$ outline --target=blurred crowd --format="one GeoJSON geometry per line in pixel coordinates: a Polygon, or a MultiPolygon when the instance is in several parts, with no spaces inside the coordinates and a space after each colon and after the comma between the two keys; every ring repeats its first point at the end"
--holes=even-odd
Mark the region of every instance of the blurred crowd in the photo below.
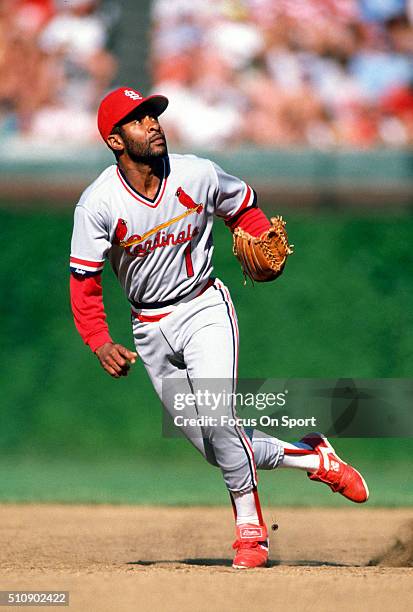
{"type": "MultiPolygon", "coordinates": [[[[166,94],[172,102],[162,119],[171,141],[177,145],[210,148],[249,143],[259,146],[328,148],[341,147],[369,148],[378,146],[413,147],[413,0],[152,0],[151,57],[149,68],[154,91],[166,94]]],[[[95,118],[99,100],[117,81],[118,60],[111,50],[111,38],[119,23],[118,3],[111,0],[0,0],[0,135],[3,139],[16,134],[40,142],[90,142],[97,138],[95,118]]]]}
{"type": "Polygon", "coordinates": [[[170,96],[171,104],[163,120],[174,140],[183,144],[210,148],[246,142],[256,145],[285,147],[304,146],[319,148],[340,147],[413,146],[413,0],[173,0],[153,0],[152,71],[156,90],[170,96]]]}
{"type": "Polygon", "coordinates": [[[117,70],[117,61],[107,47],[113,20],[113,12],[105,10],[105,5],[98,0],[0,0],[0,135],[5,138],[18,134],[42,143],[75,141],[86,142],[96,139],[96,108],[99,100],[113,81],[117,70]]]}

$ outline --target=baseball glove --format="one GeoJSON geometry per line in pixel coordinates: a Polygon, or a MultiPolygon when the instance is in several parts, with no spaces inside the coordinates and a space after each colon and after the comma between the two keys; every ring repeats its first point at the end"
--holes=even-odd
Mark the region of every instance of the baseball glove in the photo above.
{"type": "Polygon", "coordinates": [[[285,228],[286,223],[281,216],[271,218],[271,227],[267,230],[259,237],[253,237],[247,232],[238,227],[234,230],[233,237],[233,251],[235,256],[239,259],[244,273],[244,277],[248,275],[253,281],[264,282],[271,281],[280,276],[284,268],[286,262],[287,256],[293,253],[292,249],[293,245],[289,245],[287,234],[285,228]]]}

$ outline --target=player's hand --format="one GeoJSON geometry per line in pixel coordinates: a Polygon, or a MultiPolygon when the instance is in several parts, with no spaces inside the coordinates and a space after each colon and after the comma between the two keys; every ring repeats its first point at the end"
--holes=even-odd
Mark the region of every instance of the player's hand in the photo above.
{"type": "Polygon", "coordinates": [[[138,354],[129,350],[120,344],[112,343],[106,343],[98,348],[95,352],[104,370],[114,378],[119,378],[122,376],[127,376],[131,364],[135,363],[138,354]]]}

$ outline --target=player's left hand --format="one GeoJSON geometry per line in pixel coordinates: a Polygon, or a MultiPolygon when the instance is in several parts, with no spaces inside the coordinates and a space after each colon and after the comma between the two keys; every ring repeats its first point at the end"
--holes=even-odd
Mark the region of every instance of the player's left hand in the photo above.
{"type": "Polygon", "coordinates": [[[127,376],[130,368],[130,365],[135,363],[137,357],[137,353],[131,351],[122,345],[108,342],[98,348],[95,352],[102,366],[108,374],[115,378],[119,378],[122,376],[127,376]]]}
{"type": "Polygon", "coordinates": [[[255,237],[250,234],[239,227],[235,228],[233,236],[233,252],[241,263],[244,274],[249,276],[253,280],[259,282],[271,281],[280,276],[283,271],[287,257],[293,253],[293,245],[288,244],[288,237],[285,228],[286,223],[281,216],[271,217],[271,226],[259,237],[255,237]]]}

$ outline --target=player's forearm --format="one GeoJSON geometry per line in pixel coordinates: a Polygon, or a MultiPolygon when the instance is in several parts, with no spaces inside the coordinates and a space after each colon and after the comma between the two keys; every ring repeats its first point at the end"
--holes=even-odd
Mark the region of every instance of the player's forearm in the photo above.
{"type": "Polygon", "coordinates": [[[270,222],[262,210],[258,207],[254,207],[246,210],[236,217],[227,221],[226,224],[230,227],[231,231],[234,231],[236,227],[239,227],[251,235],[255,237],[261,236],[270,226],[270,222]]]}
{"type": "Polygon", "coordinates": [[[82,278],[71,274],[70,281],[71,304],[75,325],[79,333],[83,340],[90,348],[94,352],[106,343],[112,343],[113,341],[109,333],[103,301],[101,274],[86,278],[82,278]]]}

